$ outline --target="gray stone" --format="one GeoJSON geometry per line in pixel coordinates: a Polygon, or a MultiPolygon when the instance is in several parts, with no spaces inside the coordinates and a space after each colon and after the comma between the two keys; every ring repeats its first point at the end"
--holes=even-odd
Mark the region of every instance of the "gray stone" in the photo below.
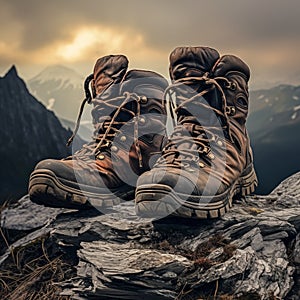
{"type": "Polygon", "coordinates": [[[250,245],[251,245],[252,248],[256,250],[260,250],[262,247],[262,243],[263,239],[261,235],[260,230],[258,227],[256,227],[246,233],[240,238],[234,241],[233,244],[234,245],[238,248],[242,249],[250,245]]]}
{"type": "Polygon", "coordinates": [[[253,249],[249,247],[244,250],[238,249],[232,257],[223,263],[219,264],[213,266],[202,275],[201,278],[193,287],[202,286],[203,283],[208,283],[216,281],[220,279],[226,279],[234,276],[239,274],[243,274],[244,272],[250,268],[252,260],[255,255],[253,249]]]}
{"type": "Polygon", "coordinates": [[[2,212],[1,217],[0,223],[1,227],[11,230],[18,230],[23,231],[36,229],[50,223],[55,219],[57,215],[61,213],[70,211],[70,210],[58,208],[52,208],[36,205],[32,205],[32,203],[29,199],[28,194],[18,201],[18,205],[10,207],[2,212]]]}
{"type": "Polygon", "coordinates": [[[300,233],[299,233],[296,238],[295,241],[294,249],[293,254],[294,261],[296,264],[300,264],[300,233]]]}
{"type": "Polygon", "coordinates": [[[78,252],[78,256],[81,260],[86,261],[98,268],[106,277],[111,276],[118,276],[136,274],[151,270],[153,271],[158,270],[165,270],[164,274],[170,270],[175,273],[179,272],[180,273],[186,268],[192,265],[192,262],[183,256],[165,253],[156,250],[146,249],[135,249],[130,243],[122,244],[115,244],[99,241],[96,241],[88,243],[81,243],[82,248],[78,252]]]}
{"type": "Polygon", "coordinates": [[[269,241],[279,239],[285,239],[289,237],[288,233],[285,231],[279,231],[281,232],[277,232],[263,237],[265,241],[269,241]]]}
{"type": "Polygon", "coordinates": [[[280,240],[274,240],[270,241],[263,241],[262,245],[262,249],[259,252],[260,256],[267,260],[267,261],[272,260],[278,258],[282,258],[286,259],[287,257],[287,251],[285,244],[280,240]]]}
{"type": "Polygon", "coordinates": [[[182,295],[196,299],[205,299],[217,292],[216,297],[226,294],[234,297],[256,297],[262,299],[276,298],[292,300],[299,299],[300,266],[300,172],[286,180],[268,196],[251,196],[236,202],[231,210],[222,219],[201,221],[171,218],[153,222],[149,219],[141,219],[134,215],[134,202],[121,203],[114,210],[103,215],[96,211],[79,212],[70,210],[47,208],[33,204],[26,197],[20,200],[18,204],[1,212],[1,227],[5,230],[17,230],[25,235],[10,245],[0,258],[0,268],[5,267],[11,255],[11,250],[26,247],[39,240],[45,240],[44,245],[50,259],[59,253],[72,257],[76,268],[76,276],[60,284],[62,295],[68,295],[75,299],[181,299],[182,295]]]}
{"type": "Polygon", "coordinates": [[[263,220],[258,223],[258,227],[260,228],[262,235],[266,235],[273,234],[277,232],[285,231],[290,234],[293,235],[297,234],[296,233],[296,231],[293,225],[286,221],[278,220],[274,219],[270,219],[268,220],[263,220]]]}
{"type": "Polygon", "coordinates": [[[283,299],[288,293],[293,285],[293,279],[291,275],[293,274],[294,270],[292,267],[287,267],[288,262],[284,260],[278,260],[276,265],[270,264],[264,260],[257,257],[255,257],[252,262],[251,267],[249,271],[249,275],[242,280],[236,282],[235,291],[236,296],[240,297],[252,294],[258,295],[262,299],[270,299],[271,294],[275,298],[283,299]]]}

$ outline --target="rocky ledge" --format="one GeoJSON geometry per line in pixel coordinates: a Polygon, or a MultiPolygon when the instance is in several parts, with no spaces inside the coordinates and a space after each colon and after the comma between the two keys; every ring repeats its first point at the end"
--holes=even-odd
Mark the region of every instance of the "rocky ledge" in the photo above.
{"type": "Polygon", "coordinates": [[[29,298],[33,299],[208,299],[300,299],[300,172],[282,182],[271,194],[264,196],[253,196],[237,200],[232,210],[221,219],[215,220],[200,221],[171,218],[155,221],[135,217],[133,203],[128,202],[116,207],[115,210],[101,215],[96,211],[88,211],[82,212],[47,208],[31,203],[27,197],[22,198],[17,204],[2,211],[1,218],[2,249],[0,260],[0,293],[3,299],[27,299],[30,291],[40,292],[45,298],[29,298]],[[41,287],[46,281],[50,282],[47,289],[41,287]],[[48,287],[55,287],[55,293],[51,294],[48,287]]]}

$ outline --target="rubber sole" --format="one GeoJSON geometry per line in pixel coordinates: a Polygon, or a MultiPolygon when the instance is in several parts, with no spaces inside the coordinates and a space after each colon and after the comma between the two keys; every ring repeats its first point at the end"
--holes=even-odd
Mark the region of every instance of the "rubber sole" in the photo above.
{"type": "Polygon", "coordinates": [[[47,206],[54,207],[74,208],[78,209],[94,207],[97,208],[109,208],[120,203],[120,198],[126,200],[130,200],[134,199],[134,189],[123,188],[117,189],[119,190],[108,194],[95,193],[76,189],[63,184],[59,179],[51,170],[41,169],[33,172],[30,177],[28,192],[32,201],[38,204],[42,204],[47,206]]]}
{"type": "Polygon", "coordinates": [[[153,218],[161,218],[170,215],[188,218],[205,219],[214,219],[223,216],[232,206],[234,197],[238,195],[245,196],[253,193],[258,183],[256,174],[253,166],[249,166],[247,173],[243,175],[227,190],[222,194],[210,197],[198,196],[182,194],[176,192],[169,186],[161,184],[148,184],[137,187],[135,200],[136,202],[136,214],[142,217],[153,218]]]}

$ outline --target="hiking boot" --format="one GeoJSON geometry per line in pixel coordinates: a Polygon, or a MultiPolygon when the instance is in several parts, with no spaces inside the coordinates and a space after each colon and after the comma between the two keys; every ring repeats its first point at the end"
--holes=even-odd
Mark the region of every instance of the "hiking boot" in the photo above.
{"type": "Polygon", "coordinates": [[[81,115],[86,102],[93,104],[92,116],[95,129],[93,140],[71,156],[61,160],[49,159],[39,162],[30,177],[29,190],[30,199],[36,203],[54,207],[79,208],[87,208],[91,206],[99,208],[105,208],[117,204],[123,199],[128,200],[133,198],[137,179],[139,175],[150,169],[150,165],[154,163],[155,155],[162,150],[165,135],[166,111],[163,99],[164,91],[168,85],[166,79],[153,71],[135,70],[127,71],[128,61],[124,55],[111,55],[99,59],[96,63],[93,74],[89,76],[85,82],[85,91],[87,96],[82,105],[78,119],[76,129],[69,143],[72,141],[78,129],[81,115]],[[92,85],[93,97],[91,96],[89,86],[92,85]]]}
{"type": "Polygon", "coordinates": [[[250,75],[250,71],[247,65],[236,56],[230,55],[219,57],[219,53],[214,49],[206,47],[178,47],[170,54],[170,76],[173,82],[165,93],[169,96],[170,109],[177,118],[174,131],[156,164],[151,170],[141,175],[137,183],[136,196],[136,213],[141,216],[159,218],[171,214],[183,217],[205,219],[216,218],[225,214],[232,205],[232,197],[251,194],[257,185],[257,180],[253,165],[252,153],[249,139],[245,125],[248,112],[248,82],[250,75]]]}

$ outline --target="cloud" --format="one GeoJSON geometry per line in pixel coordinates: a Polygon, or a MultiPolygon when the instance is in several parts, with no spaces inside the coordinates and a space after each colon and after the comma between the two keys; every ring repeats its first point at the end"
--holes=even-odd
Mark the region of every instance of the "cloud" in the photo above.
{"type": "Polygon", "coordinates": [[[207,45],[219,49],[221,53],[231,53],[241,56],[253,69],[255,79],[258,72],[263,76],[271,76],[283,69],[285,73],[297,71],[300,67],[300,58],[298,54],[300,35],[300,1],[290,0],[284,3],[280,0],[249,1],[231,0],[200,1],[196,0],[158,0],[146,1],[130,0],[126,1],[118,0],[113,1],[91,0],[87,1],[77,0],[55,0],[49,1],[29,0],[25,1],[19,0],[10,1],[0,0],[1,9],[0,16],[0,67],[9,63],[30,67],[59,63],[78,66],[84,70],[91,67],[97,57],[114,52],[127,54],[134,67],[151,67],[167,75],[168,54],[178,45],[207,45]]]}
{"type": "Polygon", "coordinates": [[[146,45],[143,35],[136,31],[132,30],[126,30],[124,31],[108,27],[101,26],[97,26],[85,27],[80,28],[75,32],[72,40],[62,44],[57,47],[56,52],[57,56],[67,61],[77,61],[86,60],[87,57],[94,59],[96,59],[100,56],[105,55],[108,53],[118,53],[121,48],[123,52],[130,54],[137,54],[137,56],[150,55],[154,55],[159,52],[146,45]]]}
{"type": "Polygon", "coordinates": [[[75,35],[74,39],[69,43],[64,44],[57,48],[57,52],[58,56],[68,61],[75,61],[87,56],[91,52],[95,49],[106,52],[114,52],[121,48],[124,41],[125,36],[114,31],[108,28],[87,27],[79,30],[75,35]]]}

